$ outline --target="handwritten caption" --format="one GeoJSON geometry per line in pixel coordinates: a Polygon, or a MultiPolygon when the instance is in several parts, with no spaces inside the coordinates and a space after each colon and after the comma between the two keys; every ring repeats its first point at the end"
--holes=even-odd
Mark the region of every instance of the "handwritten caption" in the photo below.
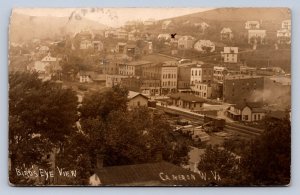
{"type": "Polygon", "coordinates": [[[34,169],[27,169],[15,168],[15,169],[17,176],[19,176],[29,178],[34,178],[43,177],[47,180],[51,178],[53,178],[57,175],[61,177],[75,178],[77,174],[77,171],[75,170],[67,170],[64,168],[56,167],[56,169],[52,170],[48,170],[40,168],[34,169]]]}

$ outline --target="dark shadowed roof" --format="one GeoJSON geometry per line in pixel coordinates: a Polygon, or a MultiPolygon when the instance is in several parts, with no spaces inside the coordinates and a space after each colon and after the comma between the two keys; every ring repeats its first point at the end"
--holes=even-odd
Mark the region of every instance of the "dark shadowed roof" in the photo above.
{"type": "Polygon", "coordinates": [[[180,167],[167,162],[162,161],[164,162],[141,164],[118,166],[104,167],[96,172],[100,180],[102,185],[123,186],[171,186],[175,185],[184,186],[196,186],[194,185],[202,186],[206,185],[206,182],[200,178],[200,175],[180,167]]]}
{"type": "Polygon", "coordinates": [[[197,102],[202,103],[206,102],[206,100],[202,98],[198,97],[194,95],[182,93],[175,93],[177,94],[172,94],[168,96],[172,99],[176,99],[178,100],[180,99],[184,101],[191,102],[197,102]]]}
{"type": "Polygon", "coordinates": [[[236,104],[234,107],[240,110],[247,106],[253,111],[251,112],[265,112],[265,110],[261,107],[263,107],[263,103],[261,102],[241,102],[243,103],[236,104]]]}
{"type": "Polygon", "coordinates": [[[147,99],[149,98],[144,95],[140,93],[132,91],[129,91],[128,94],[127,98],[130,99],[132,99],[138,96],[142,96],[143,98],[147,99]]]}

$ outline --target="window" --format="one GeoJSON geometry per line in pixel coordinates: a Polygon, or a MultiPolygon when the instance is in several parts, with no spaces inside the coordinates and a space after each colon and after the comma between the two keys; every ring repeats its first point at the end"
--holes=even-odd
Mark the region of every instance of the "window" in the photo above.
{"type": "Polygon", "coordinates": [[[137,106],[140,106],[140,101],[138,101],[137,104],[137,106]]]}
{"type": "Polygon", "coordinates": [[[243,119],[246,120],[248,120],[248,115],[243,115],[243,119]]]}
{"type": "Polygon", "coordinates": [[[260,114],[258,114],[258,120],[260,120],[260,114]]]}
{"type": "Polygon", "coordinates": [[[254,121],[256,121],[256,114],[254,114],[254,121]]]}

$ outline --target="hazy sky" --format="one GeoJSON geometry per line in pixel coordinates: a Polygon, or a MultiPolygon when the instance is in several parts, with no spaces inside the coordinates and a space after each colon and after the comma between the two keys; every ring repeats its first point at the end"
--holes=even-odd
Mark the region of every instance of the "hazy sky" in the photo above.
{"type": "Polygon", "coordinates": [[[56,16],[60,17],[73,15],[74,16],[86,17],[87,18],[109,26],[116,27],[123,25],[126,21],[139,20],[146,20],[151,18],[156,20],[169,18],[208,10],[213,8],[16,8],[12,11],[15,13],[20,13],[33,16],[56,16]]]}

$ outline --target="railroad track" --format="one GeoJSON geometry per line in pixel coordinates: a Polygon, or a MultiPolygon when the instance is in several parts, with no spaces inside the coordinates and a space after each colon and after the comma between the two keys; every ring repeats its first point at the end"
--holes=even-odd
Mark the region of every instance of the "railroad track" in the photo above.
{"type": "MultiPolygon", "coordinates": [[[[262,134],[264,130],[252,127],[239,124],[235,123],[226,123],[224,129],[224,131],[226,131],[245,138],[254,138],[262,134]]],[[[203,124],[204,122],[204,115],[199,114],[195,113],[185,112],[180,110],[169,108],[171,107],[165,107],[157,105],[156,109],[162,110],[166,113],[168,114],[177,115],[181,117],[191,121],[192,124],[203,124]]]]}
{"type": "Polygon", "coordinates": [[[247,126],[242,125],[235,123],[226,123],[224,130],[234,134],[236,134],[242,137],[249,138],[254,138],[261,135],[264,131],[263,129],[260,129],[247,126]]]}

